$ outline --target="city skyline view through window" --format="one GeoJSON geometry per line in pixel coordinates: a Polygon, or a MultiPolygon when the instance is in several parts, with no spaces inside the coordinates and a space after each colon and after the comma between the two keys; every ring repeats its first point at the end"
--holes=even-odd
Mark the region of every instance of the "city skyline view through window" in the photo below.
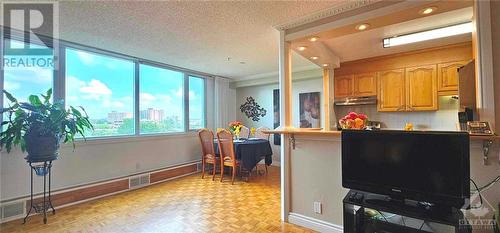
{"type": "MultiPolygon", "coordinates": [[[[80,106],[84,108],[94,126],[95,130],[86,132],[85,137],[100,137],[183,132],[187,130],[195,130],[205,127],[205,81],[204,77],[188,76],[182,72],[167,69],[162,67],[139,64],[139,83],[135,84],[135,69],[137,61],[130,60],[74,48],[64,48],[65,58],[64,62],[65,72],[63,78],[65,83],[63,96],[66,106],[80,106]],[[138,102],[136,100],[135,85],[139,85],[138,102]],[[136,105],[138,105],[138,113],[136,114],[136,105]]],[[[34,66],[30,67],[14,67],[4,66],[4,89],[10,92],[22,102],[27,101],[29,95],[35,95],[44,94],[50,87],[56,93],[60,87],[54,80],[54,69],[53,65],[45,67],[34,66]]],[[[22,47],[24,42],[12,41],[12,46],[22,47]]],[[[3,106],[7,107],[11,104],[5,97],[3,106]]],[[[11,59],[8,55],[4,55],[5,60],[11,59]]],[[[45,55],[45,59],[54,57],[45,55]]],[[[22,59],[21,55],[15,59],[22,59]]],[[[9,116],[3,114],[4,119],[9,116]]]]}

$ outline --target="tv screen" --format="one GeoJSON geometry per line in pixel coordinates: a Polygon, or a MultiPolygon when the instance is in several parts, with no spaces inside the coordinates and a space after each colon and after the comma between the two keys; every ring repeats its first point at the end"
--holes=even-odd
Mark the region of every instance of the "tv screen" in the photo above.
{"type": "Polygon", "coordinates": [[[451,206],[460,207],[464,204],[465,199],[470,196],[469,183],[469,136],[466,132],[400,131],[387,130],[375,131],[345,130],[342,133],[342,181],[343,187],[368,192],[394,196],[407,199],[451,206]]]}

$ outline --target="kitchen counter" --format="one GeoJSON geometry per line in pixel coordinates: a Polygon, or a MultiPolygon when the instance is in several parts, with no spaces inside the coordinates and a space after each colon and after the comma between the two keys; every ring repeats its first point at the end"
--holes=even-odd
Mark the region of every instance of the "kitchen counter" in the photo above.
{"type": "MultiPolygon", "coordinates": [[[[341,135],[341,131],[335,130],[316,129],[300,128],[291,127],[287,128],[286,128],[279,127],[274,130],[270,130],[264,131],[262,132],[269,134],[278,134],[301,135],[308,135],[327,136],[340,137],[341,135]]],[[[478,141],[482,140],[489,141],[500,141],[500,136],[496,135],[471,135],[470,138],[471,141],[478,141]]]]}

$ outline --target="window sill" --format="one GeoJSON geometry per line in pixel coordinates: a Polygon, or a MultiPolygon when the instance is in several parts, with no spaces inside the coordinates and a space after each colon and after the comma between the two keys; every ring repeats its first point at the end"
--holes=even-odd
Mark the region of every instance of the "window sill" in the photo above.
{"type": "MultiPolygon", "coordinates": [[[[185,138],[189,138],[196,137],[198,133],[189,131],[189,132],[174,133],[162,134],[138,135],[123,136],[107,137],[98,137],[88,138],[85,140],[80,138],[75,140],[75,145],[76,147],[96,145],[105,144],[111,144],[124,143],[146,141],[159,140],[172,139],[185,138]]],[[[67,147],[72,148],[72,143],[68,143],[61,145],[62,149],[67,147]]]]}

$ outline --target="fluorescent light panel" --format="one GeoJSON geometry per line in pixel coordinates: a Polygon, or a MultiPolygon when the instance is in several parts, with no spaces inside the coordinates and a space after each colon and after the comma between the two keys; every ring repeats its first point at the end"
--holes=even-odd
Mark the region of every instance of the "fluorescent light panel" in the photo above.
{"type": "Polygon", "coordinates": [[[405,35],[388,38],[383,39],[383,47],[386,48],[400,45],[407,44],[435,39],[464,34],[472,32],[472,22],[469,22],[460,24],[431,30],[414,33],[405,35]]]}

